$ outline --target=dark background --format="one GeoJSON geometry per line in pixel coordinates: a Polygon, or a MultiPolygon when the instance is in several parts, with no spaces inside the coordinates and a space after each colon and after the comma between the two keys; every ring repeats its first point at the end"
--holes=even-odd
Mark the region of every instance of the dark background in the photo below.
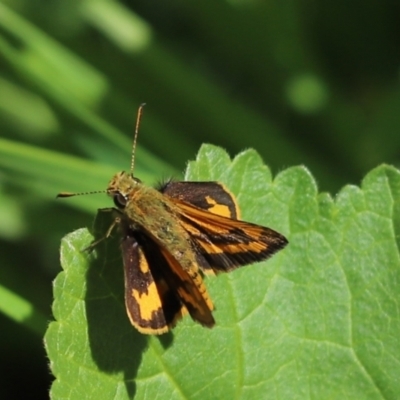
{"type": "MultiPolygon", "coordinates": [[[[194,158],[201,143],[208,142],[225,147],[232,156],[249,146],[257,149],[274,173],[292,165],[305,164],[317,180],[320,190],[335,194],[345,184],[359,184],[369,170],[383,162],[398,165],[400,144],[400,94],[399,81],[400,41],[400,3],[396,1],[318,1],[205,0],[197,2],[179,0],[97,1],[69,0],[1,0],[0,5],[0,139],[8,139],[0,144],[0,285],[25,299],[49,321],[51,317],[52,281],[59,271],[58,250],[61,237],[73,229],[91,225],[97,206],[83,207],[71,200],[55,201],[54,196],[59,190],[76,190],[61,183],[67,174],[87,190],[104,189],[107,183],[88,182],[67,170],[56,170],[62,152],[115,168],[129,167],[130,145],[137,107],[142,101],[147,103],[141,129],[137,159],[138,171],[156,179],[183,172],[187,160],[194,158]],[[30,157],[38,149],[47,150],[53,157],[55,175],[60,177],[59,187],[47,186],[30,157]],[[80,72],[74,60],[83,61],[91,73],[80,72]],[[13,143],[23,153],[8,152],[4,143],[13,143]]],[[[42,339],[45,327],[34,328],[28,323],[19,323],[0,313],[1,326],[0,398],[46,398],[51,381],[42,339]]],[[[104,207],[111,204],[103,197],[104,207]]]]}

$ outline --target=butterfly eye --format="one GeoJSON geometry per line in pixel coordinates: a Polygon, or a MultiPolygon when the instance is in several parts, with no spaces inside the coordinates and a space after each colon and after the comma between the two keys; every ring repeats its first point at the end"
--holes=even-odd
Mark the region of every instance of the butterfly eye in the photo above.
{"type": "Polygon", "coordinates": [[[126,197],[125,197],[122,193],[118,192],[113,196],[113,198],[115,206],[121,209],[125,208],[127,201],[126,197]]]}

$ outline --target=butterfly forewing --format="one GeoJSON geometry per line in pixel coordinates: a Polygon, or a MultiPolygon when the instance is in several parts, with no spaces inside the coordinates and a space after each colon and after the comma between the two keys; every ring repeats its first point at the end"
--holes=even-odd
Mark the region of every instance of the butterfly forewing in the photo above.
{"type": "Polygon", "coordinates": [[[200,274],[184,270],[174,257],[161,245],[155,243],[152,238],[141,231],[128,228],[125,223],[121,223],[124,233],[122,243],[122,252],[124,260],[125,274],[125,298],[128,314],[131,321],[141,332],[159,334],[168,331],[180,317],[188,312],[193,319],[206,326],[211,327],[215,322],[212,315],[213,305],[209,297],[200,274]]]}
{"type": "Polygon", "coordinates": [[[240,219],[240,212],[236,201],[231,193],[226,189],[224,185],[218,182],[195,182],[185,181],[179,182],[169,181],[160,187],[160,191],[164,194],[175,199],[191,204],[206,211],[233,219],[240,219]]]}
{"type": "Polygon", "coordinates": [[[287,242],[285,237],[272,229],[238,220],[234,217],[238,214],[237,204],[234,198],[224,186],[217,182],[169,182],[162,188],[168,196],[173,197],[179,212],[179,218],[192,239],[194,246],[200,254],[199,259],[199,265],[205,273],[220,272],[226,272],[234,268],[266,259],[285,246],[287,242]]]}
{"type": "Polygon", "coordinates": [[[148,240],[143,240],[142,236],[139,232],[135,232],[125,227],[121,244],[124,265],[125,277],[125,299],[127,311],[130,321],[140,332],[150,334],[160,334],[166,332],[175,325],[176,321],[182,317],[187,311],[180,300],[176,290],[173,290],[164,278],[163,272],[168,271],[169,266],[155,244],[148,240]]]}
{"type": "Polygon", "coordinates": [[[198,209],[183,203],[179,205],[179,209],[182,213],[181,216],[192,238],[196,243],[202,254],[216,272],[228,271],[234,268],[266,259],[282,248],[287,244],[287,240],[277,232],[271,229],[257,225],[237,220],[233,220],[198,209]]]}

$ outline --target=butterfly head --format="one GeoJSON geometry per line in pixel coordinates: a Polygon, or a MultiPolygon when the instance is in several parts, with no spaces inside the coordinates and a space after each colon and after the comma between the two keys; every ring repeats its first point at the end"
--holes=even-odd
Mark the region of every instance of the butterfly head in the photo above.
{"type": "Polygon", "coordinates": [[[131,197],[142,185],[142,182],[131,174],[124,171],[122,171],[113,176],[113,177],[109,183],[106,191],[108,195],[112,197],[115,204],[117,208],[121,209],[125,208],[131,197]]]}

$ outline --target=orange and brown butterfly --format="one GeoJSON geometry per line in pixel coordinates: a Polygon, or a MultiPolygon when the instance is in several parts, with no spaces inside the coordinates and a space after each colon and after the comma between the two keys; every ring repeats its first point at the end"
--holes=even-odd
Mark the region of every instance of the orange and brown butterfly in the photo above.
{"type": "MultiPolygon", "coordinates": [[[[119,172],[111,180],[105,192],[114,199],[115,208],[105,210],[114,212],[114,221],[106,233],[105,238],[110,235],[115,226],[119,226],[122,237],[121,245],[125,276],[125,300],[127,313],[131,323],[143,334],[162,334],[170,330],[183,315],[189,313],[192,319],[209,328],[213,327],[215,322],[212,312],[214,307],[203,281],[203,275],[213,275],[222,272],[228,272],[238,267],[264,260],[286,246],[288,242],[284,236],[269,228],[239,220],[239,210],[235,198],[220,182],[178,182],[170,181],[157,188],[146,186],[133,175],[134,157],[139,124],[144,104],[138,110],[130,172],[119,172]]],[[[62,192],[57,197],[70,197],[78,194],[62,192]]]]}

